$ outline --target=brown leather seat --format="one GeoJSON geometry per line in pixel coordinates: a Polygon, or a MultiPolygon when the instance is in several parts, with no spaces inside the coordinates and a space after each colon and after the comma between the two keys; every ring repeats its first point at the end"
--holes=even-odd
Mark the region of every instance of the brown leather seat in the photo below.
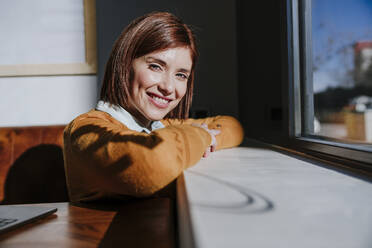
{"type": "Polygon", "coordinates": [[[13,204],[32,203],[53,202],[68,201],[68,197],[64,171],[62,147],[63,140],[62,138],[64,126],[47,126],[45,127],[30,127],[0,128],[0,198],[2,204],[13,204]]]}

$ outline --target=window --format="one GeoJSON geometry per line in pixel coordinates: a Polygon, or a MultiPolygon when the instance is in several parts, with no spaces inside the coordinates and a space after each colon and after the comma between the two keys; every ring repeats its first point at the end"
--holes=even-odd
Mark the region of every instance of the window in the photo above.
{"type": "Polygon", "coordinates": [[[334,1],[313,0],[311,8],[311,20],[312,66],[314,117],[314,128],[308,134],[312,134],[335,138],[350,142],[367,145],[372,143],[372,2],[363,0],[339,0],[336,5],[334,1]]]}
{"type": "Polygon", "coordinates": [[[290,134],[292,145],[298,146],[307,151],[334,158],[364,171],[372,172],[372,10],[372,2],[365,0],[287,0],[287,36],[288,60],[289,102],[292,107],[289,111],[290,134]]]}

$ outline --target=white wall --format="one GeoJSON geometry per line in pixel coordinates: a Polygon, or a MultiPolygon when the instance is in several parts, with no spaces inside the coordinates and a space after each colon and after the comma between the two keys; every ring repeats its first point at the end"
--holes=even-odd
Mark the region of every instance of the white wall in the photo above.
{"type": "MultiPolygon", "coordinates": [[[[0,65],[19,64],[37,64],[81,62],[85,60],[84,33],[83,2],[74,0],[53,1],[41,0],[30,2],[26,0],[13,0],[1,4],[0,11],[0,42],[1,46],[0,53],[0,65]]],[[[97,92],[97,75],[77,75],[75,76],[50,76],[28,77],[0,77],[0,126],[25,126],[44,125],[67,124],[76,116],[89,110],[95,105],[97,92]]]]}
{"type": "Polygon", "coordinates": [[[57,76],[35,77],[14,77],[0,78],[0,126],[26,126],[43,125],[66,124],[78,115],[87,111],[95,105],[97,90],[96,76],[57,76]]]}

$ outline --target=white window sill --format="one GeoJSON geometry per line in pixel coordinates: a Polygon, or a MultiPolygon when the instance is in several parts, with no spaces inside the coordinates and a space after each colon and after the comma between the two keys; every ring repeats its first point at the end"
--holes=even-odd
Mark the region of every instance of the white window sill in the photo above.
{"type": "Polygon", "coordinates": [[[365,181],[342,174],[268,149],[249,147],[240,147],[212,153],[210,157],[203,159],[195,166],[187,170],[177,183],[178,216],[179,230],[181,248],[190,247],[206,248],[251,247],[372,247],[372,184],[365,181]]]}

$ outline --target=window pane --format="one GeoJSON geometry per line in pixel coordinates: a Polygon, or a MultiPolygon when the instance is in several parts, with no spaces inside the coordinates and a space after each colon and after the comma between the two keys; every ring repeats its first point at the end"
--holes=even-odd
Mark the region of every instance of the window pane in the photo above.
{"type": "Polygon", "coordinates": [[[313,76],[314,108],[314,130],[312,134],[341,139],[347,141],[368,144],[372,144],[372,0],[312,0],[312,55],[313,63],[312,68],[313,76]]]}

